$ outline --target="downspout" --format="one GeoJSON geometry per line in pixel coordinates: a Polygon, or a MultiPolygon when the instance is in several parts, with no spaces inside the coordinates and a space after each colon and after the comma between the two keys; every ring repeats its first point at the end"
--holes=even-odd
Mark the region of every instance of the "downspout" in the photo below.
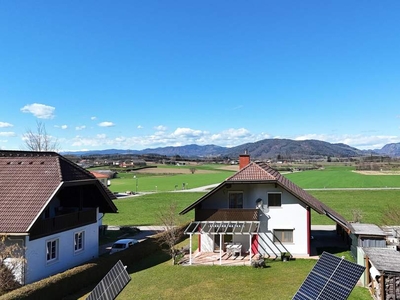
{"type": "Polygon", "coordinates": [[[311,255],[311,215],[310,208],[308,205],[307,210],[307,252],[310,257],[311,255]]]}

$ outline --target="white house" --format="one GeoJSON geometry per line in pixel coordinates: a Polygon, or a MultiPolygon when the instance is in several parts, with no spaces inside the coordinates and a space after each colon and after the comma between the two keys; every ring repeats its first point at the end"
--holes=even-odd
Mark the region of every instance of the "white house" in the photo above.
{"type": "Polygon", "coordinates": [[[195,209],[195,219],[186,230],[192,240],[193,235],[199,235],[199,252],[227,251],[226,246],[232,244],[240,245],[242,253],[253,255],[262,254],[275,258],[285,253],[293,257],[306,257],[311,255],[311,210],[324,214],[336,222],[338,231],[348,231],[349,224],[343,217],[296,185],[264,162],[250,162],[250,155],[240,155],[238,172],[179,213],[184,214],[195,209]]]}
{"type": "Polygon", "coordinates": [[[22,254],[26,261],[18,278],[22,284],[31,283],[83,263],[98,256],[99,227],[104,213],[114,213],[118,210],[112,201],[115,197],[95,176],[57,153],[47,152],[8,151],[0,150],[0,235],[7,236],[7,243],[18,243],[22,248],[22,254]]]}

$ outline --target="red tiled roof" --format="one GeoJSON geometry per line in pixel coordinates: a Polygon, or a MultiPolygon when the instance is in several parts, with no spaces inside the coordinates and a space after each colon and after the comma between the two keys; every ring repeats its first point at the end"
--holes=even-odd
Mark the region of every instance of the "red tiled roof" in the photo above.
{"type": "Polygon", "coordinates": [[[97,178],[108,178],[108,175],[101,173],[93,171],[91,171],[91,174],[95,176],[97,178]]]}
{"type": "MultiPolygon", "coordinates": [[[[58,154],[54,152],[5,151],[0,149],[0,233],[20,233],[27,232],[31,224],[41,212],[45,206],[62,184],[81,180],[92,181],[95,185],[98,180],[88,171],[82,168],[58,154]]],[[[116,207],[111,200],[116,198],[109,190],[99,183],[98,188],[103,189],[102,194],[105,195],[108,211],[116,211],[116,207]]]]}
{"type": "Polygon", "coordinates": [[[348,223],[345,218],[323,203],[314,197],[282,175],[276,170],[270,167],[268,164],[260,162],[252,162],[230,177],[214,189],[186,208],[180,214],[184,214],[191,210],[198,204],[223,187],[228,184],[239,183],[274,183],[280,186],[320,214],[325,214],[339,222],[348,229],[348,223]]]}

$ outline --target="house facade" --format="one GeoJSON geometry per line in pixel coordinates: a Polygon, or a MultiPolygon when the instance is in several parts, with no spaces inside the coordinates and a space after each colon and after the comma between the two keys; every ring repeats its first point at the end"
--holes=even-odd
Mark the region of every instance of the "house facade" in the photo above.
{"type": "Polygon", "coordinates": [[[183,210],[182,215],[194,209],[195,213],[195,219],[185,231],[192,238],[197,235],[199,239],[199,252],[225,252],[227,245],[238,244],[241,248],[241,253],[250,255],[261,254],[274,258],[284,255],[299,257],[306,257],[311,255],[311,210],[324,214],[336,222],[339,229],[348,231],[348,223],[343,217],[296,185],[265,163],[250,161],[250,155],[240,155],[239,164],[239,171],[211,191],[183,210]]]}
{"type": "Polygon", "coordinates": [[[17,276],[19,281],[25,285],[66,270],[94,258],[98,257],[99,242],[99,227],[102,223],[103,213],[116,213],[117,209],[112,200],[116,198],[95,176],[57,153],[51,152],[6,151],[0,150],[0,234],[7,237],[6,243],[18,243],[21,247],[21,255],[26,259],[17,276]]]}

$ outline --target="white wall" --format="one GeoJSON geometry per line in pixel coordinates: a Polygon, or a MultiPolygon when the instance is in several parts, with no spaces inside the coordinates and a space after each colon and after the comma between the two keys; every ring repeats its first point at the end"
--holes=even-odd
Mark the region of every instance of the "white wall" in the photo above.
{"type": "MultiPolygon", "coordinates": [[[[256,199],[261,198],[264,203],[264,210],[260,217],[260,226],[259,249],[260,253],[268,253],[273,254],[272,248],[279,256],[281,252],[289,251],[293,255],[308,256],[308,238],[307,233],[308,229],[307,218],[307,210],[304,204],[294,196],[278,186],[274,184],[232,184],[231,189],[224,188],[202,202],[202,209],[220,209],[229,207],[228,200],[229,191],[243,192],[243,208],[251,209],[256,207],[256,199]],[[272,243],[273,238],[272,233],[274,229],[289,229],[293,230],[293,243],[283,243],[286,250],[278,244],[272,243]],[[282,193],[282,203],[281,207],[268,207],[268,193],[277,192],[282,193]]],[[[212,247],[210,245],[202,242],[202,252],[212,247]]],[[[233,239],[241,239],[248,244],[247,239],[236,236],[233,239]]],[[[203,234],[202,241],[205,238],[203,234]]]]}
{"type": "Polygon", "coordinates": [[[77,228],[31,241],[27,237],[26,246],[26,255],[27,265],[25,270],[26,274],[26,284],[33,282],[66,270],[83,263],[91,259],[98,257],[99,244],[98,243],[98,223],[95,223],[77,228]],[[46,258],[46,242],[53,239],[59,239],[58,250],[58,259],[53,262],[47,263],[46,258]],[[84,231],[84,246],[82,251],[76,252],[74,250],[74,238],[75,232],[84,231]]]}

